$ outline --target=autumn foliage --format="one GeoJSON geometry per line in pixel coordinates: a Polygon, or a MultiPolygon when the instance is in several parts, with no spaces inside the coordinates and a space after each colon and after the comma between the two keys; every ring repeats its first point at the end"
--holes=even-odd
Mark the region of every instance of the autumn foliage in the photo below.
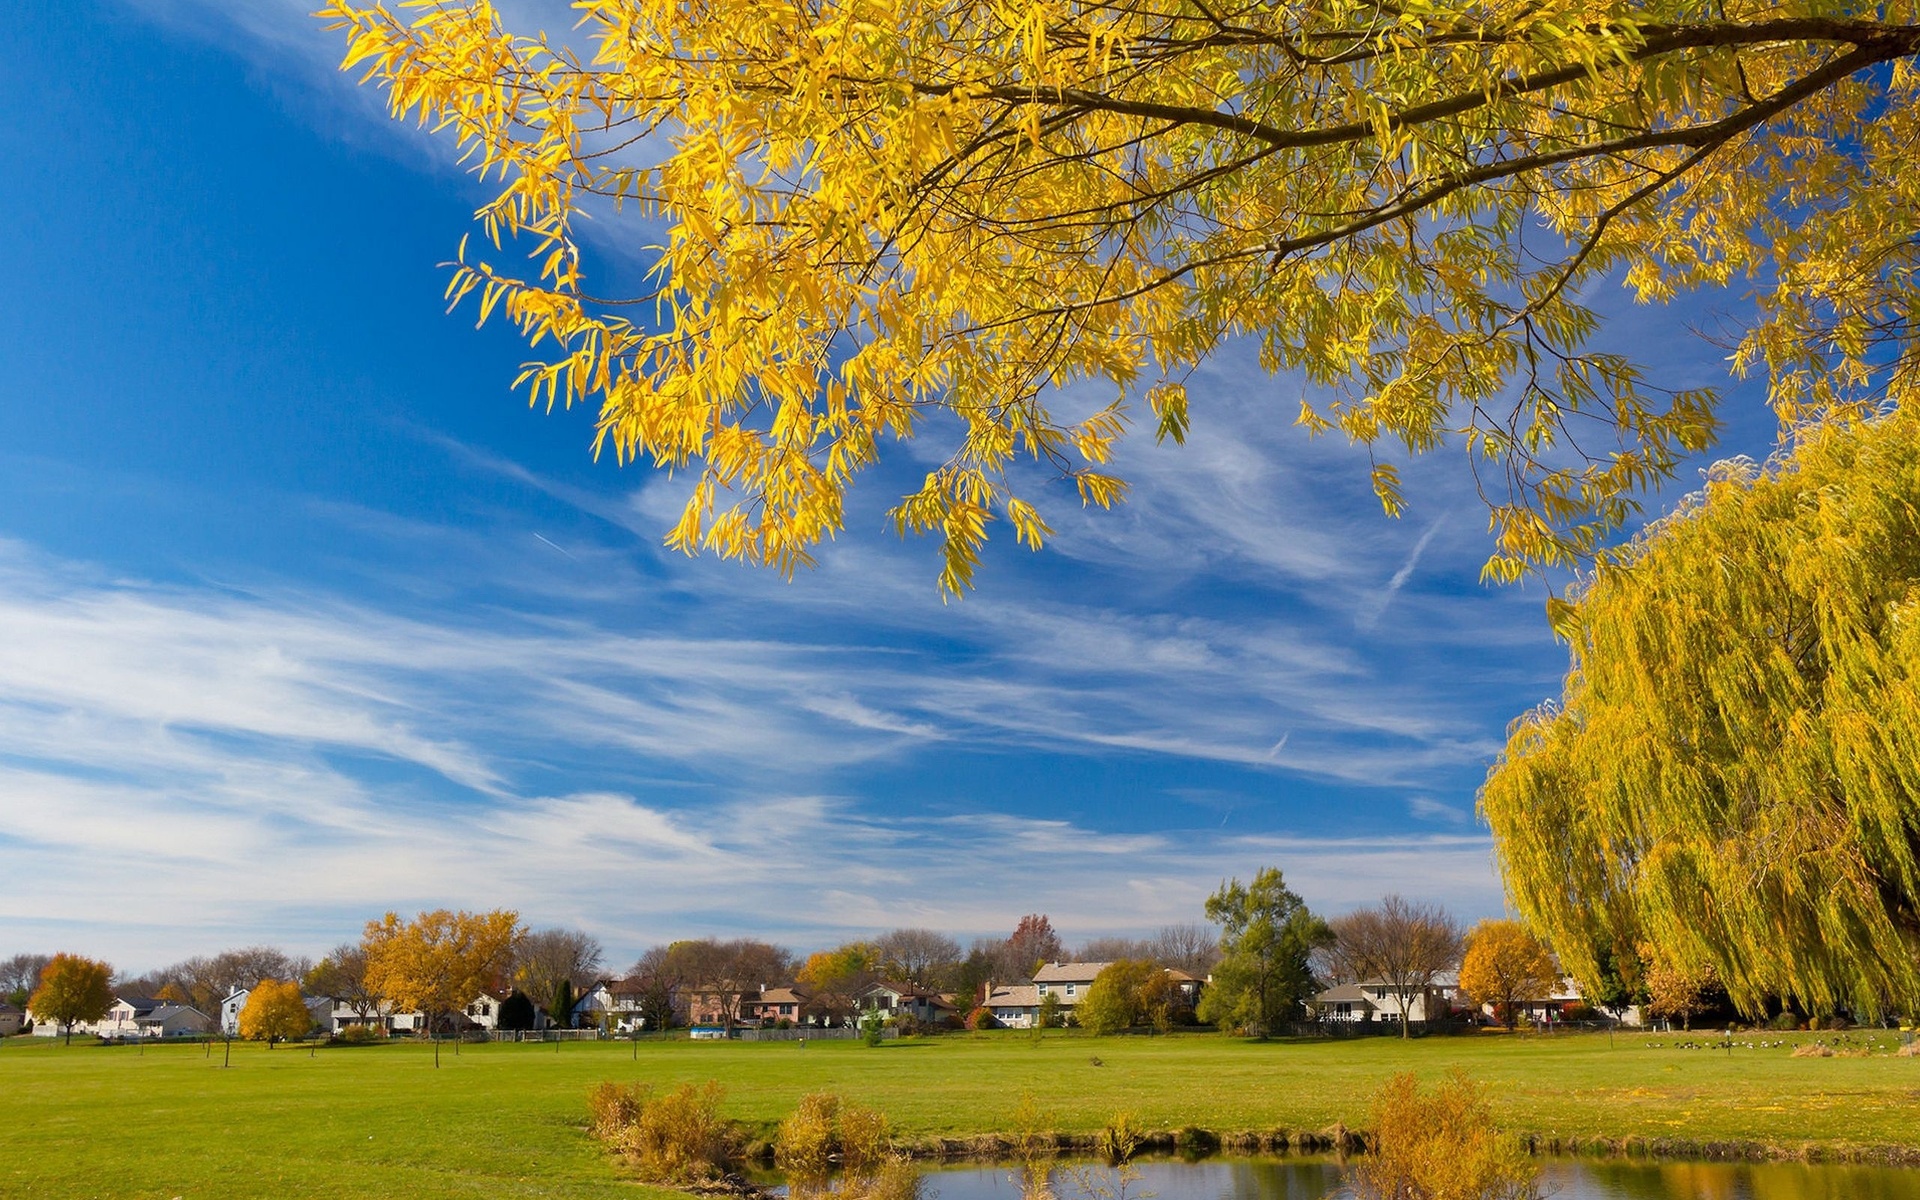
{"type": "Polygon", "coordinates": [[[516,913],[498,910],[484,914],[438,910],[419,914],[414,920],[403,922],[394,912],[367,924],[364,936],[366,988],[385,999],[398,1011],[420,1011],[431,1021],[468,1002],[505,970],[519,929],[516,913]]]}
{"type": "Polygon", "coordinates": [[[1920,414],[1904,408],[1852,428],[1806,429],[1795,449],[1769,465],[1723,464],[1700,493],[1630,547],[1621,566],[1605,569],[1575,589],[1559,623],[1572,648],[1563,697],[1518,721],[1481,794],[1510,890],[1520,911],[1591,990],[1610,947],[1647,945],[1646,958],[1691,973],[1710,968],[1737,1004],[1755,1014],[1779,997],[1808,1012],[1910,1010],[1920,1002],[1920,414]]]}
{"type": "Polygon", "coordinates": [[[238,1019],[240,1037],[250,1040],[265,1040],[271,1048],[276,1041],[294,1039],[306,1035],[313,1027],[313,1018],[298,984],[292,980],[282,981],[269,979],[260,981],[249,993],[238,1019]]]}
{"type": "Polygon", "coordinates": [[[1477,1002],[1494,1005],[1510,1029],[1516,1022],[1516,1001],[1547,998],[1560,980],[1560,972],[1548,948],[1519,921],[1490,919],[1479,922],[1466,936],[1465,953],[1460,967],[1459,986],[1477,1002]]]}
{"type": "Polygon", "coordinates": [[[1497,1129],[1484,1087],[1456,1070],[1426,1091],[1412,1073],[1393,1075],[1374,1096],[1370,1110],[1371,1140],[1368,1154],[1357,1160],[1350,1173],[1357,1195],[1364,1200],[1535,1200],[1541,1194],[1535,1184],[1537,1170],[1523,1146],[1497,1129]]]}
{"type": "Polygon", "coordinates": [[[1190,427],[1187,382],[1211,354],[1237,339],[1316,388],[1296,419],[1371,448],[1373,486],[1389,512],[1403,503],[1393,454],[1459,444],[1492,503],[1496,577],[1593,553],[1717,426],[1713,391],[1672,388],[1602,341],[1590,293],[1617,283],[1643,303],[1759,280],[1758,315],[1737,337],[1734,370],[1767,375],[1772,402],[1789,422],[1859,409],[1902,379],[1916,281],[1909,216],[1920,204],[1909,148],[1920,138],[1920,26],[1903,6],[1863,5],[1829,16],[1762,3],[1323,3],[832,0],[580,0],[575,32],[506,29],[492,4],[326,2],[320,15],[345,36],[345,64],[384,84],[392,111],[444,130],[497,190],[477,214],[484,244],[462,248],[448,291],[514,324],[543,355],[520,378],[536,403],[598,405],[601,447],[692,474],[687,505],[667,541],[791,570],[845,522],[848,487],[897,438],[939,437],[934,465],[891,512],[898,527],[941,539],[943,587],[967,587],[991,521],[1036,548],[1051,532],[1042,511],[1049,476],[1083,504],[1109,506],[1126,494],[1113,457],[1131,423],[1178,442],[1190,427]],[[637,295],[609,295],[586,230],[646,252],[652,269],[637,295]]]}
{"type": "Polygon", "coordinates": [[[63,1028],[66,1039],[70,1044],[73,1024],[102,1019],[111,1007],[114,999],[110,990],[111,968],[105,963],[70,954],[60,953],[53,956],[42,969],[29,1001],[29,1010],[37,1021],[50,1021],[63,1028]]]}

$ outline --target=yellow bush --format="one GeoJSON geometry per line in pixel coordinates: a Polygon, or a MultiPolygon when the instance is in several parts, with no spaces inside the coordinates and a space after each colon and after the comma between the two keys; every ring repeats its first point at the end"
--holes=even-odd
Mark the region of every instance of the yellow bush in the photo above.
{"type": "Polygon", "coordinates": [[[736,1127],[719,1116],[720,1086],[711,1080],[703,1085],[686,1084],[665,1095],[654,1098],[646,1085],[600,1084],[589,1093],[590,1127],[594,1134],[631,1158],[645,1179],[659,1183],[688,1184],[715,1178],[739,1155],[740,1139],[736,1127]]]}
{"type": "Polygon", "coordinates": [[[1372,1100],[1372,1151],[1351,1169],[1356,1194],[1371,1200],[1535,1200],[1537,1169],[1518,1142],[1496,1130],[1484,1088],[1456,1070],[1427,1093],[1410,1072],[1390,1078],[1372,1100]]]}

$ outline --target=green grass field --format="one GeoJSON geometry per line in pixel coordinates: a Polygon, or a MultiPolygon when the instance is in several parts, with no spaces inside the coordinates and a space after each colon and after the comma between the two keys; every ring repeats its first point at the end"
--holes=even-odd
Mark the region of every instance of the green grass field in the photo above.
{"type": "Polygon", "coordinates": [[[729,1114],[766,1132],[808,1091],[830,1090],[884,1111],[906,1137],[958,1136],[1005,1131],[1007,1113],[1029,1091],[1057,1130],[1093,1131],[1122,1108],[1150,1129],[1193,1125],[1220,1131],[1365,1125],[1366,1097],[1385,1075],[1408,1068],[1430,1077],[1458,1065],[1492,1085],[1506,1127],[1551,1136],[1742,1140],[1831,1148],[1920,1144],[1920,1058],[1892,1058],[1887,1034],[1873,1058],[1792,1058],[1786,1048],[1684,1049],[1675,1043],[1716,1041],[1711,1035],[1504,1037],[1251,1043],[1207,1035],[1103,1039],[1003,1034],[906,1040],[871,1049],[853,1042],[640,1044],[591,1043],[444,1047],[441,1070],[422,1045],[308,1049],[235,1044],[231,1070],[197,1046],[102,1047],[15,1037],[0,1045],[0,1197],[147,1197],[216,1200],[244,1197],[519,1198],[641,1193],[583,1132],[586,1088],[599,1080],[723,1081],[729,1114]]]}

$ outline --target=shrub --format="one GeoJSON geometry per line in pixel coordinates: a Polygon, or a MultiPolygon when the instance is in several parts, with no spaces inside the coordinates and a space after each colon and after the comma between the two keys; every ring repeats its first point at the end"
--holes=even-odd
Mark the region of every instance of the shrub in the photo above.
{"type": "Polygon", "coordinates": [[[876,1010],[868,1013],[860,1020],[860,1029],[863,1041],[868,1047],[879,1047],[884,1039],[885,1018],[876,1010]]]}
{"type": "Polygon", "coordinates": [[[1533,1200],[1540,1195],[1535,1183],[1537,1169],[1518,1142],[1496,1130],[1484,1088],[1457,1070],[1425,1093],[1410,1072],[1391,1077],[1372,1101],[1373,1140],[1370,1154],[1349,1171],[1356,1195],[1374,1200],[1533,1200]]]}
{"type": "Polygon", "coordinates": [[[965,1022],[966,1028],[970,1030],[978,1030],[997,1028],[999,1023],[986,1006],[977,1006],[968,1015],[965,1022]]]}
{"type": "Polygon", "coordinates": [[[1799,1028],[1799,1017],[1790,1010],[1784,1010],[1771,1019],[1767,1024],[1768,1029],[1775,1031],[1792,1031],[1799,1028]]]}
{"type": "Polygon", "coordinates": [[[839,1143],[842,1165],[847,1173],[857,1176],[874,1176],[882,1173],[892,1158],[893,1143],[888,1122],[884,1115],[872,1109],[850,1104],[842,1105],[839,1122],[839,1143]]]}
{"type": "Polygon", "coordinates": [[[839,1097],[830,1093],[813,1093],[803,1097],[797,1110],[779,1123],[775,1138],[775,1164],[797,1180],[812,1182],[824,1181],[831,1170],[831,1158],[836,1148],[837,1121],[840,1104],[839,1097]]]}
{"type": "Polygon", "coordinates": [[[720,1086],[712,1080],[702,1086],[687,1084],[663,1096],[653,1097],[649,1085],[602,1083],[589,1092],[590,1127],[596,1135],[633,1160],[642,1175],[652,1182],[684,1185],[714,1179],[739,1155],[741,1142],[737,1129],[719,1116],[720,1086]]]}
{"type": "Polygon", "coordinates": [[[1101,1130],[1097,1140],[1098,1149],[1111,1165],[1117,1166],[1128,1162],[1136,1152],[1145,1134],[1135,1123],[1131,1114],[1125,1111],[1115,1112],[1111,1120],[1101,1130]]]}
{"type": "Polygon", "coordinates": [[[364,1024],[353,1024],[345,1027],[335,1037],[337,1041],[354,1045],[363,1045],[386,1041],[385,1034],[377,1027],[364,1024]]]}

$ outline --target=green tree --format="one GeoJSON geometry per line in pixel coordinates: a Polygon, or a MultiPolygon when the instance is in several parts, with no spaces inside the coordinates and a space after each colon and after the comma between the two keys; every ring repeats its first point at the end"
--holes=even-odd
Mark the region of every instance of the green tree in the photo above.
{"type": "Polygon", "coordinates": [[[550,1021],[556,1026],[562,1028],[570,1027],[572,1022],[572,1011],[576,1001],[573,985],[570,979],[563,977],[554,982],[551,997],[549,1012],[550,1021]]]}
{"type": "Polygon", "coordinates": [[[1330,944],[1333,935],[1325,921],[1310,912],[1298,895],[1286,887],[1278,868],[1262,868],[1246,886],[1236,878],[1224,884],[1205,904],[1206,919],[1221,927],[1221,957],[1214,969],[1212,982],[1202,994],[1198,1015],[1202,1021],[1264,1037],[1281,1024],[1295,1017],[1315,989],[1308,959],[1316,948],[1330,944]]]}
{"type": "Polygon", "coordinates": [[[1109,964],[1095,978],[1086,995],[1075,1008],[1076,1020],[1096,1036],[1117,1033],[1151,1019],[1156,1003],[1163,1007],[1169,984],[1165,969],[1152,961],[1135,959],[1122,959],[1109,964]]]}
{"type": "Polygon", "coordinates": [[[1810,428],[1771,465],[1726,464],[1680,510],[1636,540],[1623,559],[1575,588],[1557,622],[1573,657],[1562,699],[1519,720],[1480,794],[1514,903],[1586,987],[1596,982],[1605,948],[1649,944],[1648,960],[1712,968],[1738,1007],[1756,1015],[1776,996],[1810,1012],[1920,1008],[1920,415],[1903,408],[1853,428],[1810,428]]]}
{"type": "Polygon", "coordinates": [[[1389,512],[1402,503],[1391,452],[1461,444],[1493,501],[1496,577],[1589,554],[1716,429],[1712,392],[1664,390],[1626,357],[1596,347],[1591,292],[1616,281],[1642,302],[1755,279],[1763,295],[1732,356],[1736,371],[1766,373],[1774,406],[1791,422],[1874,401],[1911,344],[1920,125],[1920,28],[1909,5],[1788,8],[1752,0],[1707,7],[1681,0],[1296,4],[1041,0],[1032,3],[582,0],[573,37],[504,30],[493,5],[427,5],[414,11],[328,0],[321,15],[346,36],[346,63],[387,87],[393,113],[446,130],[499,191],[477,214],[491,247],[517,237],[533,261],[524,269],[463,252],[449,291],[513,322],[546,356],[520,378],[539,401],[598,404],[601,447],[696,476],[670,544],[793,569],[842,524],[847,488],[897,437],[947,437],[895,521],[943,539],[942,586],[965,588],[992,520],[1035,547],[1052,531],[1013,481],[1025,457],[1072,479],[1083,504],[1111,505],[1125,494],[1108,464],[1134,415],[1176,441],[1190,424],[1184,381],[1230,339],[1253,339],[1264,364],[1329,388],[1297,418],[1375,449],[1372,483],[1389,512]],[[581,228],[588,216],[607,239],[651,247],[650,291],[604,296],[581,228]],[[1113,402],[1087,415],[1059,402],[1093,390],[1113,402]]]}
{"type": "Polygon", "coordinates": [[[52,1021],[63,1030],[65,1042],[70,1045],[73,1025],[79,1022],[96,1021],[106,1016],[114,1001],[110,988],[111,968],[105,963],[66,953],[57,953],[49,959],[39,973],[37,985],[29,999],[29,1009],[36,1021],[52,1021]]]}
{"type": "Polygon", "coordinates": [[[313,1027],[313,1018],[297,982],[267,979],[259,982],[251,989],[238,1021],[240,1037],[250,1040],[266,1040],[269,1049],[279,1040],[289,1040],[305,1036],[313,1027]]]}
{"type": "Polygon", "coordinates": [[[516,990],[500,1005],[497,1023],[499,1029],[510,1031],[529,1031],[534,1029],[537,1023],[537,1011],[531,999],[522,991],[516,990]]]}

